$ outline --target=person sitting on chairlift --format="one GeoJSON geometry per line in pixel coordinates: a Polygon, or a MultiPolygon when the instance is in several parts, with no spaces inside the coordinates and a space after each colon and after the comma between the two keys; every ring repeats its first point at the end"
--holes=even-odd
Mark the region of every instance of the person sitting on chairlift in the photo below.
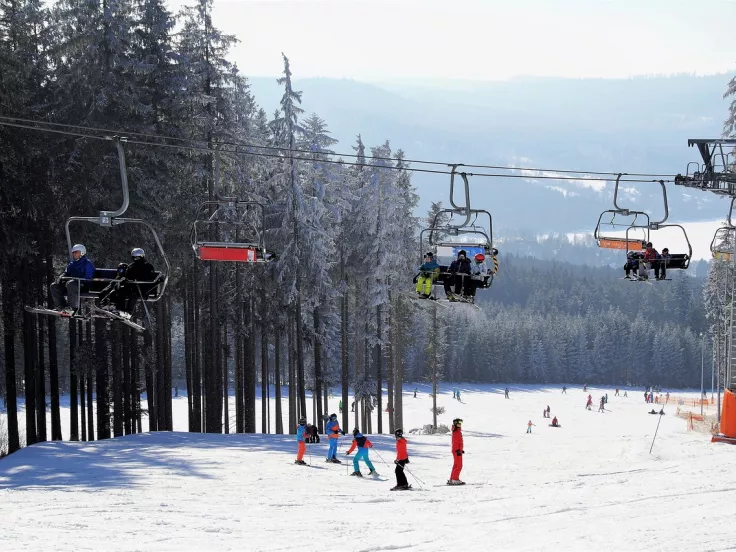
{"type": "Polygon", "coordinates": [[[655,269],[655,279],[660,280],[666,280],[666,272],[667,262],[672,258],[667,247],[663,248],[657,264],[659,265],[655,269]]]}
{"type": "Polygon", "coordinates": [[[129,283],[133,282],[154,282],[156,277],[155,269],[152,264],[146,261],[144,249],[136,248],[130,253],[133,261],[130,265],[121,264],[118,269],[120,274],[121,268],[125,267],[124,276],[117,281],[111,292],[107,293],[102,301],[112,303],[113,306],[103,307],[116,314],[129,318],[133,311],[140,295],[146,296],[151,286],[129,283]]]}
{"type": "Polygon", "coordinates": [[[481,253],[479,253],[474,256],[474,261],[471,265],[471,277],[468,283],[467,290],[467,294],[474,297],[476,292],[477,288],[483,286],[485,278],[489,271],[485,261],[485,256],[481,253]]]}
{"type": "Polygon", "coordinates": [[[91,280],[94,276],[95,268],[93,264],[86,256],[86,247],[82,244],[75,244],[71,250],[72,260],[68,264],[64,272],[56,282],[50,286],[51,297],[53,302],[54,310],[70,313],[76,313],[79,308],[79,299],[80,291],[84,291],[84,283],[79,280],[91,280]],[[70,277],[75,279],[65,282],[61,281],[63,277],[70,277]]]}
{"type": "Polygon", "coordinates": [[[637,280],[639,276],[638,275],[641,260],[643,257],[643,253],[636,251],[629,251],[627,254],[627,260],[624,266],[625,274],[625,279],[632,279],[637,280]],[[632,272],[633,274],[633,279],[632,276],[632,272]]]}
{"type": "Polygon", "coordinates": [[[416,293],[425,298],[429,298],[432,292],[432,285],[438,274],[440,269],[439,265],[436,261],[432,252],[427,252],[424,258],[424,263],[419,268],[419,273],[416,279],[416,293]]]}
{"type": "Polygon", "coordinates": [[[468,289],[470,285],[471,264],[468,258],[465,250],[460,250],[457,255],[457,259],[450,264],[448,271],[450,274],[445,280],[444,286],[446,295],[450,301],[455,301],[457,296],[468,295],[468,289]],[[454,283],[454,293],[450,288],[454,283]]]}
{"type": "Polygon", "coordinates": [[[640,279],[649,279],[649,274],[648,270],[651,268],[655,268],[655,277],[658,273],[658,260],[659,254],[653,246],[651,242],[647,242],[645,251],[643,256],[644,266],[644,270],[640,270],[639,275],[640,279]]]}

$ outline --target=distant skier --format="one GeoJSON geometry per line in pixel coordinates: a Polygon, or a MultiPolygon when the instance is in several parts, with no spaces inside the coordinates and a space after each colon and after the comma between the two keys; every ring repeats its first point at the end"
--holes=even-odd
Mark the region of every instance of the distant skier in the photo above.
{"type": "Polygon", "coordinates": [[[418,388],[415,388],[413,398],[417,398],[417,394],[418,388]]]}
{"type": "Polygon", "coordinates": [[[300,417],[299,421],[299,425],[297,428],[296,438],[298,445],[297,458],[295,463],[301,465],[306,465],[306,463],[303,459],[306,449],[306,439],[308,438],[307,427],[307,421],[305,417],[300,417]]]}
{"type": "Polygon", "coordinates": [[[527,433],[532,433],[532,428],[535,424],[534,425],[530,419],[527,425],[527,433]]]}
{"type": "Polygon", "coordinates": [[[546,417],[549,418],[550,418],[551,409],[549,405],[547,405],[546,412],[546,417]]]}
{"type": "Polygon", "coordinates": [[[409,459],[407,449],[407,442],[403,435],[403,429],[398,429],[394,432],[396,439],[396,459],[393,461],[396,466],[395,470],[396,480],[396,485],[390,490],[407,490],[410,488],[405,473],[404,466],[409,463],[409,459]]]}
{"type": "Polygon", "coordinates": [[[583,391],[586,392],[587,392],[587,384],[584,384],[584,386],[583,391]]]}
{"type": "Polygon", "coordinates": [[[509,391],[508,387],[506,388],[505,389],[505,398],[507,399],[511,398],[509,396],[509,391]]]}
{"type": "Polygon", "coordinates": [[[558,420],[556,416],[555,416],[552,421],[551,425],[553,426],[551,427],[559,427],[558,420]]]}
{"type": "Polygon", "coordinates": [[[343,404],[341,399],[339,402],[338,409],[340,414],[341,413],[342,413],[343,404]]]}
{"type": "Polygon", "coordinates": [[[457,394],[457,391],[455,387],[453,387],[453,399],[455,399],[457,394]]]}
{"type": "Polygon", "coordinates": [[[614,397],[615,396],[619,396],[619,389],[617,388],[616,388],[614,397]]]}
{"type": "Polygon", "coordinates": [[[587,410],[592,410],[592,397],[589,395],[587,400],[586,407],[587,410]]]}
{"type": "Polygon", "coordinates": [[[457,389],[456,394],[456,399],[460,402],[461,402],[460,391],[461,390],[457,389]]]}
{"type": "Polygon", "coordinates": [[[459,478],[463,465],[462,457],[464,453],[463,444],[462,427],[463,419],[457,418],[452,421],[452,439],[451,446],[453,454],[453,466],[450,479],[447,482],[448,485],[464,485],[465,483],[459,479],[459,478]]]}
{"type": "Polygon", "coordinates": [[[605,411],[605,397],[601,397],[599,405],[599,409],[598,412],[601,412],[605,411]]]}
{"type": "Polygon", "coordinates": [[[607,393],[604,395],[605,399],[605,403],[606,405],[608,401],[608,397],[607,393]]]}
{"type": "Polygon", "coordinates": [[[369,475],[378,475],[368,456],[368,449],[373,447],[372,443],[355,428],[353,432],[354,439],[350,448],[346,453],[348,457],[357,446],[358,451],[353,459],[354,472],[350,475],[362,477],[359,467],[359,461],[362,459],[370,470],[369,475]]]}
{"type": "Polygon", "coordinates": [[[342,462],[336,458],[339,438],[341,432],[339,424],[337,420],[337,415],[333,413],[330,416],[325,428],[326,433],[328,436],[329,447],[326,462],[340,463],[342,462]]]}
{"type": "Polygon", "coordinates": [[[625,389],[623,397],[627,397],[626,398],[628,397],[627,392],[625,389]]]}
{"type": "Polygon", "coordinates": [[[562,391],[563,394],[566,394],[567,387],[565,386],[563,386],[562,391]]]}

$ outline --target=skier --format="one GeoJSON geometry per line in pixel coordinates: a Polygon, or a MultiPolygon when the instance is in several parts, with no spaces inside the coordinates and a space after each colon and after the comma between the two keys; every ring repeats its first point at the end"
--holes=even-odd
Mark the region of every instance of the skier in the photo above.
{"type": "Polygon", "coordinates": [[[145,260],[145,251],[141,248],[134,248],[131,252],[132,263],[126,267],[124,278],[111,293],[107,294],[103,302],[113,304],[103,306],[103,308],[127,318],[131,315],[140,296],[146,296],[154,284],[156,277],[155,269],[152,264],[145,260]],[[151,284],[143,285],[129,282],[151,282],[151,284]]]}
{"type": "Polygon", "coordinates": [[[465,250],[458,251],[457,259],[452,262],[448,268],[449,275],[446,276],[444,286],[446,296],[451,301],[457,301],[457,296],[470,295],[467,291],[469,287],[471,267],[470,262],[467,258],[467,254],[465,250]],[[454,283],[454,294],[452,289],[451,289],[454,283]]]}
{"type": "Polygon", "coordinates": [[[605,397],[602,396],[600,400],[599,407],[599,411],[597,412],[603,412],[605,409],[605,397]]]}
{"type": "Polygon", "coordinates": [[[562,393],[565,394],[566,394],[567,387],[565,386],[563,386],[562,393]]]}
{"type": "Polygon", "coordinates": [[[297,458],[295,463],[301,465],[306,465],[306,463],[303,459],[304,454],[306,450],[306,440],[308,436],[306,427],[307,421],[305,417],[300,417],[296,435],[298,446],[297,458]]]}
{"type": "Polygon", "coordinates": [[[455,387],[453,387],[453,399],[455,399],[457,394],[457,391],[455,387]]]}
{"type": "Polygon", "coordinates": [[[453,455],[453,466],[450,479],[447,482],[448,485],[464,485],[465,483],[459,479],[460,473],[462,469],[463,465],[462,457],[464,453],[463,446],[463,440],[461,427],[463,422],[461,418],[455,418],[452,423],[452,444],[451,444],[453,455]]]}
{"type": "Polygon", "coordinates": [[[505,389],[505,398],[507,399],[511,398],[509,396],[509,390],[507,386],[505,389]]]}
{"type": "Polygon", "coordinates": [[[418,388],[416,388],[415,387],[414,394],[413,398],[417,398],[417,394],[418,388]]]}
{"type": "Polygon", "coordinates": [[[403,436],[403,430],[398,428],[395,432],[396,442],[396,449],[397,455],[394,464],[396,464],[395,472],[396,478],[396,485],[391,490],[408,490],[412,487],[408,483],[405,473],[404,466],[409,463],[409,459],[407,449],[407,444],[406,440],[403,436]]]}
{"type": "Polygon", "coordinates": [[[333,413],[330,415],[329,420],[326,425],[325,430],[328,436],[329,446],[326,462],[339,463],[342,462],[336,458],[338,441],[341,433],[339,424],[337,420],[337,415],[333,413]]]}
{"type": "Polygon", "coordinates": [[[590,395],[589,395],[587,400],[586,407],[587,410],[591,410],[592,408],[592,399],[590,395]]]}
{"type": "Polygon", "coordinates": [[[79,306],[80,285],[84,291],[83,283],[79,280],[91,280],[94,276],[95,267],[91,261],[87,258],[85,245],[77,244],[72,247],[72,261],[69,262],[62,276],[76,278],[65,283],[61,281],[61,277],[53,284],[50,287],[50,291],[54,310],[66,312],[72,314],[78,310],[79,306]],[[66,294],[68,301],[65,298],[66,294]]]}
{"type": "Polygon", "coordinates": [[[456,397],[459,402],[461,402],[460,391],[458,388],[456,392],[456,397]]]}
{"type": "Polygon", "coordinates": [[[534,425],[530,419],[527,425],[527,433],[532,433],[532,426],[536,425],[535,424],[534,425]]]}
{"type": "Polygon", "coordinates": [[[424,262],[419,268],[419,273],[416,277],[416,293],[424,298],[429,298],[432,292],[432,287],[433,283],[440,271],[440,266],[436,261],[432,252],[427,252],[424,258],[424,262]]]}
{"type": "Polygon", "coordinates": [[[628,396],[627,393],[626,389],[624,392],[624,395],[622,396],[626,397],[628,396]]]}
{"type": "Polygon", "coordinates": [[[587,392],[587,384],[584,384],[584,386],[583,391],[586,392],[587,392]]]}
{"type": "Polygon", "coordinates": [[[339,403],[338,408],[340,413],[342,413],[342,409],[343,405],[342,404],[342,400],[340,400],[339,403]]]}
{"type": "Polygon", "coordinates": [[[471,264],[471,276],[468,282],[466,294],[467,294],[474,298],[477,288],[483,285],[485,277],[489,271],[485,261],[485,256],[481,253],[479,253],[474,256],[474,263],[471,264]]]}
{"type": "Polygon", "coordinates": [[[361,477],[363,476],[359,469],[359,460],[363,459],[369,469],[369,475],[378,475],[368,456],[368,449],[373,447],[372,443],[355,428],[353,432],[354,439],[350,448],[346,453],[348,457],[354,449],[359,448],[353,460],[354,471],[351,475],[361,477]]]}
{"type": "Polygon", "coordinates": [[[608,401],[608,397],[607,392],[604,397],[605,397],[605,403],[606,405],[608,401]]]}
{"type": "Polygon", "coordinates": [[[555,416],[552,421],[551,427],[559,427],[558,420],[556,416],[555,416]]]}
{"type": "Polygon", "coordinates": [[[546,412],[546,417],[549,418],[550,418],[550,414],[551,410],[549,405],[547,405],[546,412]]]}
{"type": "Polygon", "coordinates": [[[617,388],[616,388],[614,397],[615,396],[619,396],[619,389],[617,388]]]}

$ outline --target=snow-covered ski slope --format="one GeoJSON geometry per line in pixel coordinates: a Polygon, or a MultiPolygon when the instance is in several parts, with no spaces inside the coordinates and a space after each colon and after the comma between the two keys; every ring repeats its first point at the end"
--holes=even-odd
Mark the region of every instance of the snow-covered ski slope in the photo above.
{"type": "MultiPolygon", "coordinates": [[[[387,482],[347,476],[349,466],[324,463],[325,441],[311,446],[311,468],[293,465],[296,447],[293,436],[166,433],[136,435],[94,443],[44,443],[27,448],[0,461],[0,550],[291,550],[309,551],[386,550],[723,550],[732,546],[736,505],[732,475],[736,447],[710,443],[708,435],[687,431],[685,420],[675,417],[675,405],[666,406],[651,456],[649,450],[660,416],[649,415],[641,391],[629,391],[629,398],[615,397],[612,389],[589,389],[595,405],[591,412],[584,409],[586,394],[577,386],[564,395],[559,388],[511,387],[511,399],[504,399],[502,387],[460,385],[463,404],[453,400],[450,385],[443,385],[439,404],[447,408],[440,421],[448,424],[455,416],[464,418],[465,466],[461,476],[468,486],[445,487],[452,461],[449,435],[407,435],[411,462],[408,466],[426,485],[409,476],[414,492],[392,492],[394,447],[393,436],[369,436],[376,447],[369,456],[387,482]],[[548,405],[564,427],[552,429],[541,411],[548,405]],[[608,392],[607,412],[596,413],[599,396],[608,392]],[[524,434],[529,420],[536,424],[531,435],[524,434]]],[[[405,400],[405,430],[431,422],[431,399],[424,385],[415,400],[408,385],[405,400]]],[[[178,428],[185,424],[186,399],[174,400],[178,428]]],[[[349,439],[345,436],[339,452],[342,461],[349,439]]],[[[330,401],[331,410],[337,410],[338,396],[330,401]]]]}

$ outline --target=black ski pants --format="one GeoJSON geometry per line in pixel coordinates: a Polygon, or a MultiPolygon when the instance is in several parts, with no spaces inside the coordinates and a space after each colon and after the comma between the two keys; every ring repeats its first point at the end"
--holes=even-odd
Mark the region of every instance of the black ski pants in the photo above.
{"type": "Polygon", "coordinates": [[[396,481],[398,486],[408,486],[408,481],[406,477],[404,467],[408,461],[404,460],[399,460],[397,465],[395,469],[396,481]]]}

